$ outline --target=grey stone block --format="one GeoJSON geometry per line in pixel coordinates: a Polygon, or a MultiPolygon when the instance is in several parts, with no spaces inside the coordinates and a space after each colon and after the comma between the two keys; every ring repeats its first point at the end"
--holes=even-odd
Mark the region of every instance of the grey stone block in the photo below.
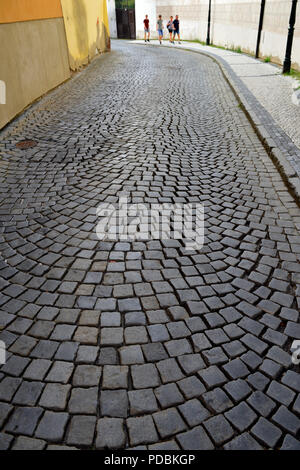
{"type": "Polygon", "coordinates": [[[195,398],[187,401],[183,404],[178,406],[178,409],[190,427],[193,427],[200,424],[212,414],[195,398]]]}
{"type": "Polygon", "coordinates": [[[63,438],[68,420],[68,414],[59,412],[46,411],[39,424],[36,431],[35,436],[42,439],[47,440],[45,441],[61,442],[63,438]]]}
{"type": "Polygon", "coordinates": [[[272,420],[276,423],[282,428],[283,428],[295,436],[296,436],[300,428],[300,419],[294,414],[289,411],[285,406],[281,406],[274,415],[273,414],[272,420]]]}
{"type": "Polygon", "coordinates": [[[259,450],[263,450],[263,448],[251,435],[247,433],[243,433],[224,445],[224,449],[234,451],[234,450],[241,451],[259,450]]]}
{"type": "Polygon", "coordinates": [[[249,428],[254,421],[256,420],[257,416],[251,408],[244,402],[241,403],[225,413],[225,416],[238,431],[242,432],[249,428]]]}
{"type": "Polygon", "coordinates": [[[92,387],[90,388],[73,388],[72,390],[70,399],[68,405],[69,412],[73,414],[96,414],[97,409],[98,389],[97,387],[92,387]]]}
{"type": "Polygon", "coordinates": [[[102,389],[111,389],[128,388],[128,367],[126,366],[111,365],[107,365],[103,367],[103,374],[102,389]]]}
{"type": "Polygon", "coordinates": [[[217,445],[221,445],[228,440],[234,435],[234,431],[229,422],[225,419],[223,415],[219,415],[211,418],[204,422],[204,426],[213,440],[217,445]]]}
{"type": "Polygon", "coordinates": [[[186,426],[184,422],[178,412],[175,408],[169,408],[169,409],[152,414],[159,433],[162,438],[165,438],[176,434],[185,430],[186,430],[186,426]]]}
{"type": "Polygon", "coordinates": [[[119,449],[124,447],[126,440],[126,436],[124,428],[123,419],[115,418],[102,418],[98,420],[97,427],[97,436],[95,445],[97,449],[119,449]]]}
{"type": "Polygon", "coordinates": [[[159,439],[151,416],[146,416],[142,417],[136,417],[127,419],[126,422],[128,428],[130,443],[133,446],[141,444],[149,444],[157,442],[159,439]]]}
{"type": "Polygon", "coordinates": [[[74,365],[70,362],[59,361],[55,361],[47,376],[45,380],[49,382],[56,382],[67,383],[69,380],[73,371],[74,367],[74,365]]]}
{"type": "Polygon", "coordinates": [[[268,421],[264,418],[260,418],[259,420],[251,430],[251,432],[258,440],[262,442],[264,446],[266,446],[270,448],[274,448],[278,442],[282,434],[281,430],[268,421]]]}
{"type": "Polygon", "coordinates": [[[133,387],[139,389],[152,387],[152,388],[160,385],[160,381],[157,369],[154,364],[146,364],[144,365],[137,365],[131,366],[131,374],[133,383],[133,387]]]}
{"type": "Polygon", "coordinates": [[[50,383],[46,385],[46,386],[39,401],[39,405],[45,408],[47,408],[60,411],[65,409],[67,405],[67,400],[71,386],[69,385],[65,385],[54,383],[50,383]]]}
{"type": "Polygon", "coordinates": [[[184,397],[183,396],[180,392],[176,384],[172,383],[173,384],[169,384],[163,385],[155,389],[154,392],[162,408],[166,408],[183,402],[184,401],[184,397]]]}
{"type": "Polygon", "coordinates": [[[140,389],[142,390],[129,391],[128,396],[130,404],[130,415],[140,415],[148,413],[152,413],[158,410],[157,402],[154,394],[152,390],[148,389],[140,389]]]}
{"type": "Polygon", "coordinates": [[[96,417],[90,416],[83,416],[80,415],[76,416],[72,416],[66,441],[68,445],[81,446],[87,446],[91,447],[93,443],[95,427],[96,425],[96,417]]]}
{"type": "Polygon", "coordinates": [[[34,432],[37,425],[38,421],[41,416],[43,412],[43,408],[31,407],[17,407],[14,411],[9,420],[5,428],[5,430],[14,434],[21,435],[32,436],[34,432]]]}
{"type": "Polygon", "coordinates": [[[208,408],[213,410],[214,412],[221,413],[225,411],[233,406],[233,403],[225,392],[220,388],[215,388],[214,390],[204,393],[202,396],[203,399],[208,408]]]}
{"type": "Polygon", "coordinates": [[[75,387],[81,387],[97,386],[99,385],[102,371],[102,367],[95,365],[78,365],[75,370],[72,381],[75,387]]]}
{"type": "Polygon", "coordinates": [[[126,418],[128,413],[128,400],[127,391],[123,390],[102,390],[100,397],[100,403],[101,415],[104,416],[123,418],[126,418]]]}
{"type": "Polygon", "coordinates": [[[185,450],[213,450],[214,446],[207,434],[201,426],[197,426],[191,430],[177,435],[177,438],[181,446],[185,450]]]}

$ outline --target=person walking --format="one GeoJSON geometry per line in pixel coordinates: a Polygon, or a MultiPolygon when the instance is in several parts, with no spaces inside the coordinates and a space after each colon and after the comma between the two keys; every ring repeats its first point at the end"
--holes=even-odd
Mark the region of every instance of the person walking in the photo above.
{"type": "Polygon", "coordinates": [[[167,28],[169,32],[170,36],[170,42],[173,43],[174,43],[173,40],[174,24],[173,23],[173,16],[171,16],[167,24],[167,28]]]}
{"type": "Polygon", "coordinates": [[[150,42],[150,29],[148,15],[145,15],[145,18],[143,22],[144,24],[144,38],[145,42],[150,42]]]}
{"type": "Polygon", "coordinates": [[[180,24],[179,17],[180,16],[176,15],[175,20],[173,22],[173,43],[175,40],[177,35],[177,37],[178,43],[181,44],[180,37],[180,24]]]}
{"type": "Polygon", "coordinates": [[[162,15],[159,15],[157,23],[157,28],[159,39],[160,44],[162,44],[163,34],[163,24],[162,15]]]}

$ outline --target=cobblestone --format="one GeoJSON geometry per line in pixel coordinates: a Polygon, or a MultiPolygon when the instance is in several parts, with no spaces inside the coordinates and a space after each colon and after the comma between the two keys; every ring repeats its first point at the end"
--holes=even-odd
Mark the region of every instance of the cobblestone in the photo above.
{"type": "Polygon", "coordinates": [[[56,410],[62,410],[66,409],[67,399],[71,386],[69,385],[55,384],[49,383],[51,384],[47,384],[45,388],[39,401],[39,405],[45,408],[56,410]]]}
{"type": "Polygon", "coordinates": [[[186,426],[177,410],[174,408],[170,408],[166,410],[154,413],[153,417],[160,435],[163,439],[170,436],[178,433],[186,429],[186,426]]]}
{"type": "Polygon", "coordinates": [[[261,417],[259,420],[251,430],[252,434],[260,440],[265,446],[273,448],[277,443],[282,433],[279,428],[273,425],[272,423],[261,417]]]}
{"type": "Polygon", "coordinates": [[[128,413],[128,398],[126,390],[105,390],[101,392],[100,400],[101,414],[104,416],[126,418],[128,413]]]}
{"type": "Polygon", "coordinates": [[[129,432],[129,436],[131,445],[150,444],[158,441],[158,436],[151,416],[147,416],[143,417],[130,418],[126,420],[129,432]]]}
{"type": "Polygon", "coordinates": [[[71,420],[70,426],[67,438],[67,444],[77,446],[91,446],[93,442],[94,437],[94,433],[96,422],[96,418],[91,416],[74,416],[71,420]]]}
{"type": "Polygon", "coordinates": [[[295,396],[295,393],[284,385],[280,384],[276,381],[272,381],[266,392],[270,397],[281,403],[286,405],[287,406],[292,402],[295,396]]]}
{"type": "Polygon", "coordinates": [[[300,408],[298,375],[288,350],[292,341],[299,338],[299,235],[300,212],[216,64],[207,57],[177,50],[144,48],[121,41],[114,45],[114,52],[94,61],[76,77],[41,100],[1,134],[0,149],[1,156],[0,175],[2,196],[0,234],[1,339],[7,346],[7,363],[0,368],[0,404],[1,444],[2,448],[93,449],[149,448],[154,450],[291,448],[296,447],[300,408]],[[116,203],[122,191],[135,203],[203,203],[205,210],[205,244],[199,252],[186,250],[181,240],[99,241],[95,232],[97,221],[96,208],[101,202],[116,203]],[[22,151],[14,146],[24,134],[38,141],[35,149],[22,151]]]}
{"type": "Polygon", "coordinates": [[[178,434],[177,438],[181,445],[184,450],[213,450],[214,446],[207,434],[201,426],[198,426],[189,431],[184,433],[178,434]]]}
{"type": "Polygon", "coordinates": [[[9,432],[19,435],[32,436],[37,425],[39,419],[43,412],[43,408],[33,407],[17,407],[14,411],[9,420],[5,428],[9,432]]]}

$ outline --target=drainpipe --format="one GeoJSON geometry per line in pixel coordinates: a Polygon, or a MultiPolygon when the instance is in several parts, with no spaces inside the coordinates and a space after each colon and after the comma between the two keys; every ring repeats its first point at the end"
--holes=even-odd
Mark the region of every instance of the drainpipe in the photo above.
{"type": "Polygon", "coordinates": [[[292,4],[289,23],[289,28],[287,40],[286,53],[284,62],[283,67],[283,73],[289,73],[291,69],[291,57],[293,41],[294,31],[294,27],[296,19],[297,1],[299,0],[292,0],[292,4]]]}
{"type": "Polygon", "coordinates": [[[258,58],[259,58],[259,51],[261,39],[261,35],[263,26],[264,15],[265,7],[265,0],[261,0],[261,6],[259,22],[258,33],[257,38],[256,53],[255,57],[258,58]]]}
{"type": "Polygon", "coordinates": [[[210,37],[211,21],[211,0],[209,0],[209,4],[208,17],[208,21],[207,34],[206,45],[210,45],[210,37]]]}

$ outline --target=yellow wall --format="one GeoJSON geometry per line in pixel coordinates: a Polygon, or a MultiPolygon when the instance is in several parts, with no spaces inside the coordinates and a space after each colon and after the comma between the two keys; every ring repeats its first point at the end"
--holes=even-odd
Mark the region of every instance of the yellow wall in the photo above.
{"type": "Polygon", "coordinates": [[[59,18],[39,21],[32,21],[4,24],[0,24],[0,79],[6,83],[6,104],[0,104],[0,129],[32,102],[70,77],[68,56],[63,19],[59,18]]]}
{"type": "Polygon", "coordinates": [[[0,23],[9,23],[42,19],[57,18],[62,17],[62,12],[60,0],[0,0],[0,23]]]}
{"type": "Polygon", "coordinates": [[[109,30],[106,0],[61,0],[64,19],[69,52],[69,56],[70,66],[72,70],[76,70],[81,66],[87,64],[97,53],[97,49],[100,53],[109,49],[109,30]]]}

